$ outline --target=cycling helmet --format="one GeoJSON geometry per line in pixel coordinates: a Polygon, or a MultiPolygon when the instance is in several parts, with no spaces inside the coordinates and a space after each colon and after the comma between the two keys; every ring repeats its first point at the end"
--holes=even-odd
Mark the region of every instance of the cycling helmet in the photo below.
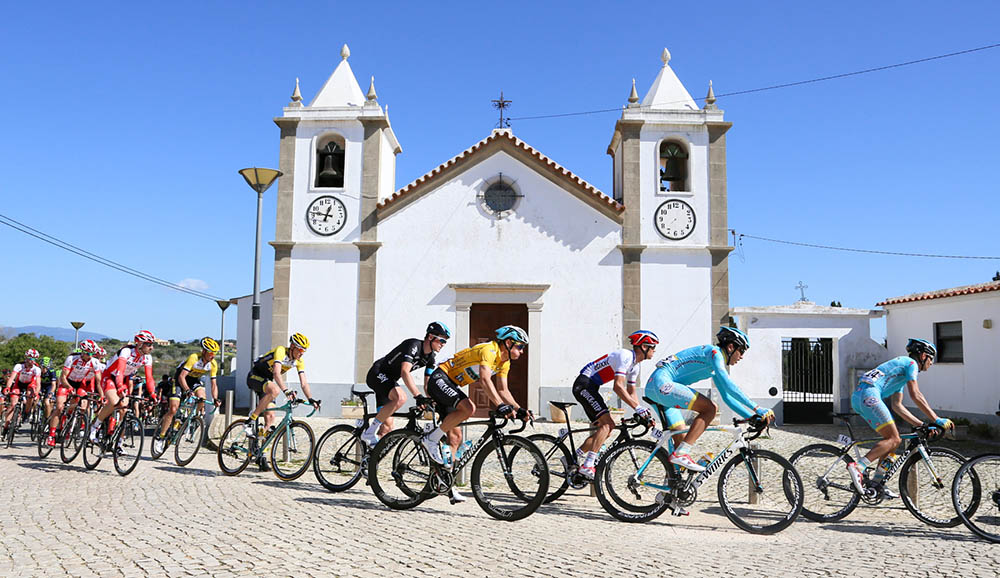
{"type": "Polygon", "coordinates": [[[79,343],[79,351],[92,354],[96,352],[98,348],[97,344],[92,340],[87,339],[79,343]]]}
{"type": "Polygon", "coordinates": [[[308,349],[309,345],[309,341],[307,337],[300,333],[294,333],[290,338],[290,344],[304,350],[308,349]]]}
{"type": "Polygon", "coordinates": [[[526,331],[516,326],[511,325],[507,325],[497,329],[495,333],[498,341],[503,341],[507,339],[511,339],[517,342],[525,344],[529,343],[528,335],[526,331]]]}
{"type": "Polygon", "coordinates": [[[134,336],[133,341],[137,344],[155,343],[155,339],[154,335],[148,330],[141,330],[134,336]]]}
{"type": "Polygon", "coordinates": [[[936,358],[937,352],[936,347],[928,341],[921,339],[910,338],[906,346],[906,351],[911,354],[914,353],[926,353],[936,358]]]}
{"type": "Polygon", "coordinates": [[[47,356],[46,356],[42,358],[42,365],[47,368],[49,368],[51,364],[51,358],[47,356]]]}
{"type": "Polygon", "coordinates": [[[443,323],[436,321],[430,323],[427,327],[426,333],[432,335],[445,338],[450,338],[451,334],[449,328],[443,323]]]}
{"type": "Polygon", "coordinates": [[[200,342],[201,347],[205,350],[212,353],[218,353],[220,349],[219,343],[211,337],[204,337],[200,342]]]}
{"type": "Polygon", "coordinates": [[[717,340],[720,345],[725,345],[729,343],[733,343],[744,352],[750,348],[749,339],[746,334],[738,329],[732,327],[722,326],[717,334],[717,340]]]}
{"type": "Polygon", "coordinates": [[[39,352],[35,349],[31,348],[33,349],[28,349],[25,353],[25,357],[28,359],[38,360],[40,356],[39,352]]]}
{"type": "Polygon", "coordinates": [[[646,345],[650,345],[654,346],[658,345],[659,341],[658,337],[653,332],[644,330],[639,330],[627,336],[633,347],[637,347],[646,345]]]}
{"type": "Polygon", "coordinates": [[[106,357],[107,353],[105,349],[102,347],[98,346],[97,349],[97,356],[101,358],[102,358],[106,357]]]}

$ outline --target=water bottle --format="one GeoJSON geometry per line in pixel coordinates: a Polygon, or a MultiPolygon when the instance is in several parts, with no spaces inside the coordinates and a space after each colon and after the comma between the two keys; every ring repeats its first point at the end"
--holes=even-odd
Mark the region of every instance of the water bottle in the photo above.
{"type": "Polygon", "coordinates": [[[445,466],[450,465],[452,456],[451,452],[451,448],[449,444],[444,444],[442,450],[442,457],[445,466]]]}
{"type": "Polygon", "coordinates": [[[881,459],[875,473],[874,478],[875,481],[880,481],[885,478],[889,470],[893,465],[898,456],[893,452],[881,459]]]}
{"type": "Polygon", "coordinates": [[[714,458],[714,454],[712,452],[708,452],[700,457],[697,461],[698,465],[703,466],[701,467],[706,467],[712,462],[714,458]]]}
{"type": "Polygon", "coordinates": [[[456,453],[455,458],[460,460],[465,454],[468,449],[472,447],[472,443],[466,439],[459,447],[456,453]]]}

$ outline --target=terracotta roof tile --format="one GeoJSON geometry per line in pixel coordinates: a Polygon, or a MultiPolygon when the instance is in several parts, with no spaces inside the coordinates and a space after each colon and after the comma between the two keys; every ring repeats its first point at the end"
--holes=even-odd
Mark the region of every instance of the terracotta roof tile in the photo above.
{"type": "Polygon", "coordinates": [[[890,298],[878,303],[877,306],[891,305],[926,300],[981,293],[995,291],[1000,291],[1000,281],[993,281],[979,284],[927,292],[910,294],[905,296],[890,298]]]}
{"type": "Polygon", "coordinates": [[[541,164],[549,171],[563,177],[595,203],[618,214],[622,213],[625,207],[586,181],[560,165],[515,136],[508,130],[495,130],[491,135],[397,191],[389,197],[378,203],[378,209],[384,209],[426,187],[431,183],[439,180],[442,175],[463,164],[472,156],[492,143],[503,140],[529,154],[531,158],[541,164]]]}

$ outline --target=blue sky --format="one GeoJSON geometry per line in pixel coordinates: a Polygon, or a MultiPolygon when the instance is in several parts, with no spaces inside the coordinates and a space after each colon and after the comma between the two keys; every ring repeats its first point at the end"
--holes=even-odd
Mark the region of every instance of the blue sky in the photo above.
{"type": "MultiPolygon", "coordinates": [[[[507,2],[502,4],[446,3],[166,3],[7,5],[0,43],[5,128],[0,134],[1,213],[128,266],[220,296],[235,297],[252,291],[254,195],[235,171],[248,165],[277,167],[278,129],[271,121],[288,101],[297,76],[307,102],[336,67],[342,43],[350,44],[352,66],[363,88],[374,73],[380,102],[387,105],[404,152],[397,157],[397,189],[489,134],[496,120],[490,101],[503,89],[518,116],[602,109],[624,105],[633,76],[642,95],[657,74],[664,45],[673,53],[672,67],[695,98],[704,96],[710,78],[719,94],[891,64],[1000,42],[997,3],[882,2],[711,3],[507,2]]],[[[1000,124],[1000,48],[964,56],[809,86],[719,99],[733,128],[728,134],[729,226],[747,234],[805,242],[893,251],[982,255],[1000,254],[990,230],[998,220],[994,168],[1000,124]]],[[[218,332],[219,310],[213,302],[177,293],[97,265],[2,226],[1,325],[68,325],[70,319],[87,321],[86,329],[124,338],[143,326],[166,338],[187,339],[218,332]]],[[[742,258],[731,259],[731,304],[737,306],[786,304],[798,298],[797,281],[809,284],[809,299],[867,308],[890,296],[990,280],[1000,262],[903,258],[833,252],[746,241],[742,258]]],[[[618,114],[608,113],[558,119],[514,121],[515,134],[603,190],[610,191],[611,161],[605,152],[618,114]]],[[[274,239],[274,189],[265,197],[264,240],[274,239]]],[[[262,288],[271,285],[271,249],[265,245],[262,288]]],[[[227,334],[235,333],[235,315],[229,315],[227,334]]]]}

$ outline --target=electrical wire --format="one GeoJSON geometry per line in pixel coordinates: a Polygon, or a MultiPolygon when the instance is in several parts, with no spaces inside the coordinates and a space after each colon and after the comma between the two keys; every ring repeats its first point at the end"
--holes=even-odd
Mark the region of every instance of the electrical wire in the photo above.
{"type": "MultiPolygon", "coordinates": [[[[1000,47],[1000,43],[987,45],[944,54],[876,67],[810,79],[724,93],[717,94],[716,99],[800,86],[878,72],[974,53],[1000,47]]],[[[620,105],[619,107],[584,111],[516,117],[509,117],[509,121],[531,120],[569,117],[622,111],[625,107],[620,105]]],[[[687,101],[676,101],[662,104],[681,104],[687,101]]],[[[653,105],[641,105],[637,108],[648,108],[653,105]]],[[[704,101],[706,97],[692,99],[698,101],[704,101]]]]}
{"type": "Polygon", "coordinates": [[[812,248],[850,252],[896,256],[917,257],[951,259],[986,260],[1000,260],[1000,256],[985,256],[951,255],[901,252],[865,249],[840,247],[810,243],[782,240],[740,233],[730,228],[735,240],[739,244],[742,250],[742,239],[752,239],[775,243],[812,248]]]}
{"type": "Polygon", "coordinates": [[[170,282],[97,255],[27,225],[0,213],[0,223],[32,237],[105,266],[167,288],[189,294],[198,297],[214,301],[220,300],[221,298],[170,282]]]}

